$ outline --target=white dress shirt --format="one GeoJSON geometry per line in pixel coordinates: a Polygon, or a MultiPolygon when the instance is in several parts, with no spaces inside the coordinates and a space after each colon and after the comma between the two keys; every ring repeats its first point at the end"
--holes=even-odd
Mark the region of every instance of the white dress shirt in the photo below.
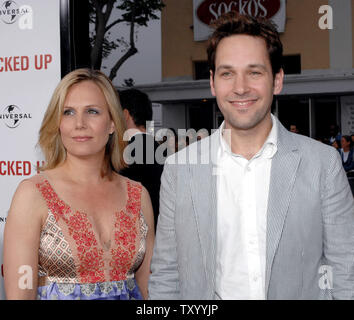
{"type": "Polygon", "coordinates": [[[224,138],[224,122],[220,128],[220,135],[217,156],[217,247],[216,292],[221,299],[265,299],[265,277],[267,209],[272,158],[277,150],[277,131],[276,122],[272,115],[272,128],[270,133],[261,149],[252,159],[248,160],[241,155],[233,154],[229,145],[224,138]]]}

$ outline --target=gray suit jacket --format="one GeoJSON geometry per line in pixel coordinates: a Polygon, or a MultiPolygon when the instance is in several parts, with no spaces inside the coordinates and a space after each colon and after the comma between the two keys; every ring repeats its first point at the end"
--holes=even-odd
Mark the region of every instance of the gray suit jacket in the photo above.
{"type": "MultiPolygon", "coordinates": [[[[289,132],[278,122],[278,149],[272,161],[267,217],[265,290],[267,299],[354,299],[354,206],[353,197],[338,152],[333,148],[306,137],[289,132]],[[333,281],[325,283],[325,277],[333,281]]],[[[167,159],[161,180],[160,201],[160,212],[151,267],[152,272],[149,283],[149,299],[215,299],[216,249],[216,195],[215,148],[218,131],[208,137],[191,145],[167,159]]]]}

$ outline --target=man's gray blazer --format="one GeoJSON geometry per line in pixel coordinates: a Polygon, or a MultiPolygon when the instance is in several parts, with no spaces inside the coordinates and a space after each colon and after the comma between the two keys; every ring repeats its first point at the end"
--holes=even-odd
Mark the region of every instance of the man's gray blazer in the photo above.
{"type": "MultiPolygon", "coordinates": [[[[318,142],[307,137],[288,132],[276,118],[278,126],[278,148],[272,162],[267,215],[265,288],[267,299],[354,299],[354,208],[353,197],[338,153],[334,148],[318,142]]],[[[160,212],[151,267],[152,272],[149,283],[149,299],[216,299],[215,287],[217,235],[216,230],[217,217],[216,188],[215,147],[218,131],[208,137],[191,145],[167,159],[161,180],[160,201],[160,212]]]]}

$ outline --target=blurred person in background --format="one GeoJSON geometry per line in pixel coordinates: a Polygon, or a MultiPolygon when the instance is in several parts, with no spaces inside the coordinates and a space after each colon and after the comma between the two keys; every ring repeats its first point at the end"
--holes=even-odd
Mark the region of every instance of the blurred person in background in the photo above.
{"type": "Polygon", "coordinates": [[[132,157],[131,163],[125,168],[120,171],[120,174],[140,183],[148,190],[151,199],[154,215],[155,229],[158,220],[159,210],[159,202],[160,180],[164,165],[160,163],[156,157],[156,151],[159,145],[154,136],[148,133],[146,127],[148,122],[152,120],[153,113],[152,108],[152,103],[146,93],[134,88],[120,91],[119,96],[127,129],[128,145],[126,149],[127,155],[132,157]]]}
{"type": "Polygon", "coordinates": [[[341,153],[341,142],[336,140],[334,140],[332,144],[333,147],[340,153],[341,153]]]}
{"type": "Polygon", "coordinates": [[[354,150],[352,146],[352,141],[350,136],[346,135],[343,135],[341,139],[341,144],[342,148],[340,150],[340,154],[342,159],[342,163],[345,171],[348,172],[352,170],[354,170],[354,161],[353,157],[354,153],[354,150]]]}
{"type": "Polygon", "coordinates": [[[288,131],[295,133],[299,133],[299,131],[297,127],[297,125],[293,124],[290,125],[290,130],[288,131]]]}

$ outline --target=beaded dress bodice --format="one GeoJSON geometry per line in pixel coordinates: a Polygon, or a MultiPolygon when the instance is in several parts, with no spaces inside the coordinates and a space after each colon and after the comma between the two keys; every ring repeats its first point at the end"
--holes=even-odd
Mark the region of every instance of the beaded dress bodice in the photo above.
{"type": "Polygon", "coordinates": [[[145,252],[145,243],[147,228],[141,209],[141,193],[142,185],[126,178],[128,199],[125,207],[113,213],[113,228],[109,249],[101,244],[89,218],[84,212],[72,209],[69,205],[59,198],[47,179],[43,178],[36,185],[46,202],[48,209],[48,216],[40,234],[39,257],[39,297],[43,297],[43,289],[47,299],[48,292],[45,287],[55,284],[55,294],[59,299],[61,294],[70,292],[72,298],[83,298],[83,292],[92,293],[97,298],[102,298],[102,294],[107,295],[107,290],[121,293],[125,286],[132,288],[136,285],[134,281],[134,271],[141,265],[145,252]]]}

